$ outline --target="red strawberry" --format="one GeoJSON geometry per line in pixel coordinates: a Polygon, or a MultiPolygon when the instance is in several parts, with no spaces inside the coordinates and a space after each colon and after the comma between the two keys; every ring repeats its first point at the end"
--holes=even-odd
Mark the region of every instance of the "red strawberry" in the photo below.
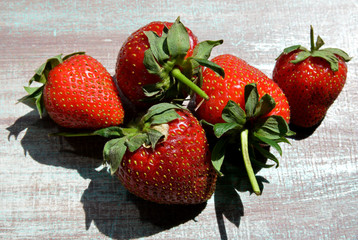
{"type": "Polygon", "coordinates": [[[50,59],[39,68],[34,76],[30,81],[30,86],[34,81],[44,84],[39,87],[24,87],[29,94],[19,101],[25,101],[29,99],[34,99],[41,117],[45,108],[49,115],[58,125],[68,128],[88,128],[97,129],[121,124],[123,121],[124,113],[117,89],[108,71],[95,59],[83,53],[75,53],[62,58],[61,54],[50,59]]]}
{"type": "Polygon", "coordinates": [[[273,73],[273,80],[281,87],[288,99],[291,109],[291,123],[297,126],[306,128],[311,127],[319,123],[324,117],[328,109],[333,103],[341,91],[345,83],[347,75],[347,69],[346,62],[351,59],[346,53],[341,50],[332,48],[320,49],[324,43],[318,35],[316,45],[314,43],[313,30],[311,26],[311,51],[298,45],[287,48],[284,51],[278,58],[273,73]]]}
{"type": "MultiPolygon", "coordinates": [[[[262,72],[241,59],[229,54],[225,54],[213,58],[212,61],[222,67],[225,72],[225,79],[219,76],[209,69],[205,69],[203,72],[203,83],[202,88],[210,97],[209,101],[204,101],[197,112],[199,117],[213,124],[224,122],[222,118],[222,112],[228,101],[231,100],[239,104],[240,107],[244,109],[245,107],[244,89],[247,84],[256,82],[259,95],[261,98],[264,94],[268,94],[276,101],[276,107],[266,116],[273,115],[281,115],[286,121],[288,123],[290,119],[290,109],[286,98],[284,94],[277,84],[270,79],[262,72]]],[[[202,100],[200,97],[196,100],[198,105],[202,100]]]]}
{"type": "Polygon", "coordinates": [[[251,66],[244,61],[230,54],[216,56],[212,61],[222,67],[225,72],[225,78],[220,77],[209,69],[205,69],[203,73],[203,89],[210,97],[210,99],[201,103],[202,99],[198,96],[197,100],[198,108],[197,113],[199,117],[209,123],[214,124],[214,133],[219,139],[213,150],[212,159],[214,165],[219,173],[225,157],[226,149],[237,148],[239,143],[240,152],[243,156],[244,163],[254,192],[259,195],[261,191],[256,180],[254,172],[250,161],[259,164],[255,159],[253,147],[264,156],[276,162],[278,167],[278,159],[262,146],[269,145],[273,147],[282,155],[282,151],[278,143],[283,141],[287,142],[285,137],[294,134],[288,129],[288,124],[290,117],[290,110],[286,97],[278,85],[271,80],[259,70],[251,66]]]}
{"type": "MultiPolygon", "coordinates": [[[[96,131],[89,135],[97,135],[114,138],[106,143],[104,150],[104,161],[110,164],[112,174],[116,175],[124,186],[132,193],[144,199],[163,204],[195,204],[204,202],[210,198],[214,191],[217,175],[210,161],[210,152],[205,133],[198,121],[189,111],[173,104],[161,103],[150,108],[147,113],[140,119],[139,123],[133,124],[131,128],[112,127],[96,131]]],[[[71,135],[65,134],[65,136],[77,136],[71,135]]]]}
{"type": "Polygon", "coordinates": [[[134,104],[140,108],[150,106],[149,104],[142,102],[150,100],[156,102],[163,100],[170,101],[174,99],[184,99],[189,92],[187,84],[189,88],[207,98],[197,85],[199,81],[199,76],[200,71],[199,64],[206,65],[211,65],[207,60],[213,47],[222,43],[222,41],[205,41],[198,45],[198,40],[191,30],[185,27],[178,18],[174,23],[162,22],[152,22],[142,27],[130,35],[121,48],[118,57],[116,67],[116,78],[118,85],[126,97],[134,104]]]}

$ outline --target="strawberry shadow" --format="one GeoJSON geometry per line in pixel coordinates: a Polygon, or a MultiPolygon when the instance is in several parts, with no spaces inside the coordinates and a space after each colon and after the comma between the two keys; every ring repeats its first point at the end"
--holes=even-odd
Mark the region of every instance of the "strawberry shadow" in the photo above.
{"type": "Polygon", "coordinates": [[[50,133],[65,131],[58,127],[52,120],[47,117],[40,119],[36,111],[32,111],[16,120],[12,125],[7,128],[8,133],[8,142],[15,138],[16,141],[21,134],[20,142],[24,151],[25,156],[29,155],[32,159],[41,164],[69,169],[76,170],[81,177],[90,180],[89,184],[82,194],[81,201],[85,215],[84,224],[86,231],[93,225],[103,234],[114,239],[131,239],[151,236],[160,232],[194,219],[205,208],[206,204],[187,206],[165,206],[145,201],[134,196],[127,191],[119,182],[115,177],[111,176],[105,168],[98,170],[102,163],[102,151],[106,140],[98,137],[80,138],[82,137],[69,138],[49,136],[50,133]]]}
{"type": "MultiPolygon", "coordinates": [[[[241,219],[244,215],[244,206],[242,202],[240,197],[240,193],[247,192],[251,192],[252,188],[249,180],[247,176],[240,176],[228,174],[221,177],[218,180],[214,197],[215,208],[215,212],[219,230],[220,235],[222,240],[227,240],[228,238],[225,223],[225,219],[229,221],[233,224],[238,228],[240,227],[241,219]]],[[[268,182],[264,177],[260,176],[256,176],[256,177],[261,189],[263,189],[263,184],[268,182]]]]}
{"type": "MultiPolygon", "coordinates": [[[[253,195],[252,187],[246,171],[241,151],[234,146],[228,148],[223,165],[221,169],[223,176],[218,178],[214,199],[216,217],[220,235],[222,240],[228,239],[224,218],[239,228],[241,219],[244,215],[244,207],[240,197],[240,193],[248,192],[253,195]]],[[[265,184],[269,183],[267,179],[257,174],[263,167],[253,163],[253,170],[256,176],[257,181],[261,191],[263,192],[265,184]]],[[[262,164],[266,164],[268,159],[256,152],[256,160],[262,164]]],[[[208,139],[212,142],[212,138],[208,139]]],[[[268,150],[270,148],[264,147],[268,150]]]]}
{"type": "Polygon", "coordinates": [[[21,132],[26,131],[20,142],[24,151],[25,156],[29,155],[34,160],[42,164],[71,169],[78,170],[81,176],[85,178],[90,178],[91,174],[87,175],[86,169],[87,170],[93,169],[101,165],[101,149],[103,146],[104,142],[101,143],[98,139],[93,138],[89,140],[81,141],[73,139],[79,143],[72,146],[66,138],[50,136],[48,135],[62,130],[48,117],[41,118],[40,120],[36,111],[32,111],[16,120],[13,125],[9,126],[7,129],[9,132],[8,141],[11,141],[11,137],[17,139],[21,132]],[[82,154],[75,154],[78,152],[82,154]]]}
{"type": "Polygon", "coordinates": [[[314,133],[321,124],[322,123],[324,119],[323,118],[320,122],[315,125],[311,127],[306,128],[295,125],[291,123],[289,126],[291,130],[295,132],[296,134],[290,137],[293,139],[298,140],[303,140],[309,137],[314,134],[314,133]]]}
{"type": "Polygon", "coordinates": [[[91,181],[88,187],[84,192],[81,199],[85,213],[86,219],[86,229],[89,229],[92,223],[96,226],[98,230],[107,236],[114,239],[130,239],[150,236],[179,225],[193,219],[205,208],[205,204],[189,206],[161,205],[146,201],[131,194],[121,186],[118,180],[109,175],[106,170],[102,170],[97,174],[96,178],[91,181]]]}
{"type": "Polygon", "coordinates": [[[232,223],[238,228],[239,228],[242,216],[244,216],[244,207],[240,197],[238,193],[225,176],[218,179],[218,180],[214,197],[215,208],[215,212],[219,230],[220,235],[222,240],[228,239],[224,218],[224,217],[232,223]]]}
{"type": "Polygon", "coordinates": [[[140,211],[140,217],[142,221],[147,222],[147,221],[163,229],[169,229],[189,221],[193,221],[196,222],[195,218],[204,210],[208,203],[206,202],[200,204],[186,205],[173,205],[159,204],[152,202],[147,201],[140,198],[132,194],[128,193],[128,198],[133,202],[134,202],[140,211]]]}

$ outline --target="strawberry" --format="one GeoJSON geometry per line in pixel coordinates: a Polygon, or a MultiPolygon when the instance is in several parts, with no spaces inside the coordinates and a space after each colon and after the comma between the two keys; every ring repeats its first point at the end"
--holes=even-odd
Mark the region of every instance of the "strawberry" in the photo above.
{"type": "MultiPolygon", "coordinates": [[[[262,72],[241,59],[229,54],[225,54],[213,58],[212,61],[223,68],[226,76],[223,78],[214,73],[211,69],[205,69],[203,72],[203,82],[202,89],[210,96],[210,100],[204,101],[198,110],[197,113],[199,117],[213,124],[224,122],[221,116],[224,108],[229,100],[236,102],[240,107],[244,109],[245,105],[244,90],[245,86],[250,83],[257,83],[258,91],[260,97],[264,96],[264,94],[268,94],[276,101],[276,107],[269,113],[266,115],[281,115],[289,124],[290,118],[290,109],[285,95],[276,83],[275,83],[262,72]]],[[[203,100],[199,96],[196,100],[198,105],[203,100]]]]}
{"type": "Polygon", "coordinates": [[[59,55],[49,59],[36,70],[36,74],[30,79],[29,85],[35,82],[42,84],[40,87],[24,87],[29,94],[18,101],[24,102],[28,100],[34,100],[41,118],[45,109],[49,115],[58,125],[68,128],[88,128],[97,129],[121,124],[123,122],[124,114],[121,101],[118,95],[118,91],[108,71],[96,59],[81,52],[65,56],[59,55]]]}
{"type": "Polygon", "coordinates": [[[346,63],[351,59],[348,54],[341,50],[333,48],[319,49],[325,44],[319,35],[315,45],[314,40],[314,35],[312,25],[310,35],[311,43],[311,49],[310,51],[300,45],[296,45],[285,49],[281,55],[277,59],[273,72],[273,80],[281,87],[288,99],[291,109],[291,123],[299,127],[308,128],[316,125],[321,122],[330,106],[331,106],[342,90],[346,80],[347,74],[347,67],[346,63]]]}
{"type": "MultiPolygon", "coordinates": [[[[106,143],[104,149],[104,161],[110,165],[111,173],[118,177],[121,183],[132,193],[144,199],[161,204],[196,204],[204,202],[210,198],[215,189],[217,174],[210,161],[210,152],[205,133],[198,121],[187,109],[168,103],[161,103],[151,107],[144,116],[140,118],[138,122],[129,124],[127,128],[117,127],[111,127],[95,131],[87,135],[96,135],[113,138],[106,143]]],[[[78,135],[69,133],[56,134],[66,136],[86,136],[82,133],[78,135]]]]}
{"type": "Polygon", "coordinates": [[[133,104],[139,108],[144,108],[164,100],[168,102],[174,99],[184,99],[193,90],[205,98],[209,97],[199,88],[200,82],[200,75],[201,69],[199,65],[208,66],[222,74],[221,69],[207,60],[213,47],[222,43],[222,40],[216,41],[205,41],[198,44],[198,40],[191,30],[185,27],[178,18],[174,23],[162,22],[152,22],[142,27],[130,35],[121,48],[118,55],[116,66],[116,78],[118,85],[123,93],[133,104]],[[145,103],[149,101],[153,103],[145,103]]]}
{"type": "MultiPolygon", "coordinates": [[[[203,101],[199,96],[196,101],[198,105],[197,113],[198,117],[213,127],[215,136],[219,139],[214,147],[212,157],[213,164],[220,175],[223,175],[220,171],[223,161],[225,157],[226,149],[237,148],[238,143],[245,165],[254,192],[259,195],[261,191],[256,180],[252,167],[251,162],[261,165],[255,158],[253,148],[259,152],[264,156],[276,162],[278,167],[278,161],[276,157],[263,147],[266,145],[272,146],[282,155],[282,150],[278,143],[283,141],[288,142],[285,137],[294,134],[289,129],[288,125],[290,118],[290,111],[287,99],[281,89],[270,79],[260,71],[237,57],[229,54],[216,56],[212,61],[222,67],[225,72],[225,78],[219,76],[209,69],[205,69],[203,73],[203,83],[202,88],[211,98],[207,101],[203,101]]],[[[266,168],[274,165],[265,165],[266,168]]]]}

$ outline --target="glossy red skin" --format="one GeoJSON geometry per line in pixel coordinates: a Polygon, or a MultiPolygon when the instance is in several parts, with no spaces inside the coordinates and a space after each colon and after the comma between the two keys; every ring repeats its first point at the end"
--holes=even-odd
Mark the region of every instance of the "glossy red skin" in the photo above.
{"type": "Polygon", "coordinates": [[[49,115],[58,125],[68,128],[82,128],[97,129],[121,124],[123,122],[124,112],[121,101],[118,95],[118,91],[108,71],[95,59],[87,55],[75,55],[66,60],[50,71],[43,92],[45,108],[49,115]]]}
{"type": "MultiPolygon", "coordinates": [[[[209,69],[205,69],[203,72],[203,82],[202,89],[209,95],[210,99],[202,103],[197,112],[200,119],[203,119],[213,124],[224,122],[221,116],[224,108],[229,100],[231,100],[239,104],[242,109],[245,109],[244,89],[247,84],[256,82],[260,98],[266,93],[272,96],[276,102],[276,106],[270,113],[263,117],[274,115],[282,116],[289,124],[290,118],[290,109],[285,95],[276,83],[275,83],[263,73],[243,60],[235,56],[228,54],[224,54],[211,59],[225,70],[225,79],[219,76],[209,69]]],[[[199,96],[196,101],[198,106],[202,100],[199,96]]]]}
{"type": "MultiPolygon", "coordinates": [[[[126,97],[135,105],[139,107],[144,107],[149,105],[140,101],[140,100],[146,98],[142,89],[143,85],[152,84],[160,81],[160,79],[157,75],[149,73],[143,63],[144,53],[149,47],[148,39],[144,33],[146,31],[155,31],[160,37],[162,34],[164,26],[170,28],[173,23],[165,22],[152,22],[132,33],[124,43],[119,52],[116,65],[116,78],[118,86],[126,97]]],[[[190,29],[186,28],[189,34],[190,46],[187,56],[191,56],[195,47],[198,43],[197,38],[190,29]]]]}
{"type": "Polygon", "coordinates": [[[298,126],[305,127],[311,127],[319,123],[324,117],[329,107],[331,106],[342,90],[346,80],[347,74],[347,68],[346,64],[341,57],[338,56],[339,62],[339,68],[337,72],[332,71],[328,62],[322,58],[310,57],[299,63],[296,64],[289,62],[295,59],[300,50],[297,50],[290,53],[281,55],[277,60],[273,73],[273,80],[281,87],[288,99],[291,109],[291,123],[298,126]]]}
{"type": "Polygon", "coordinates": [[[124,186],[132,193],[144,199],[162,204],[196,204],[204,202],[210,198],[214,192],[217,175],[211,163],[209,147],[207,141],[205,133],[198,121],[190,112],[181,110],[176,112],[182,117],[169,123],[169,134],[166,140],[156,145],[155,150],[150,147],[141,147],[136,151],[132,153],[127,151],[116,174],[124,186]]]}

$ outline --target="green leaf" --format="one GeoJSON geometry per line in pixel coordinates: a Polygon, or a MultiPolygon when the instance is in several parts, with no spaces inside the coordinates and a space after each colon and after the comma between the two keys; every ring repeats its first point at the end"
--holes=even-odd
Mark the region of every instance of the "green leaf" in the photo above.
{"type": "Polygon", "coordinates": [[[257,90],[257,86],[255,83],[251,83],[246,85],[244,90],[245,102],[245,111],[248,118],[254,117],[256,107],[259,101],[259,95],[257,90]]]}
{"type": "MultiPolygon", "coordinates": [[[[254,158],[251,158],[251,160],[252,164],[256,166],[256,167],[265,168],[271,168],[275,166],[275,164],[271,164],[263,163],[259,161],[254,158]]],[[[267,157],[266,159],[268,159],[267,157]]]]}
{"type": "Polygon", "coordinates": [[[34,97],[35,101],[36,109],[37,109],[41,119],[45,110],[45,107],[43,101],[43,92],[42,90],[37,93],[39,94],[34,97]]]}
{"type": "Polygon", "coordinates": [[[27,100],[30,99],[37,99],[39,95],[40,96],[41,96],[43,91],[44,85],[37,87],[28,87],[24,86],[25,91],[29,94],[25,96],[18,100],[18,101],[22,102],[27,100]]]}
{"type": "Polygon", "coordinates": [[[180,117],[180,116],[174,109],[170,109],[162,113],[152,116],[150,122],[152,125],[156,125],[161,124],[168,123],[176,119],[179,119],[180,117]]]}
{"type": "Polygon", "coordinates": [[[283,136],[276,139],[274,139],[276,143],[284,143],[291,144],[290,141],[285,137],[291,136],[288,134],[285,135],[287,136],[283,136]]]}
{"type": "Polygon", "coordinates": [[[147,36],[150,47],[150,49],[152,53],[155,58],[159,63],[159,64],[163,65],[165,61],[169,59],[169,56],[167,52],[165,52],[169,50],[164,46],[166,45],[167,35],[163,30],[163,32],[161,37],[158,36],[157,33],[156,33],[152,31],[146,31],[143,33],[147,36]]]}
{"type": "Polygon", "coordinates": [[[33,93],[34,94],[37,95],[40,90],[42,90],[43,86],[37,87],[30,87],[24,86],[25,91],[29,94],[30,97],[33,93]]]}
{"type": "Polygon", "coordinates": [[[43,84],[44,86],[47,81],[47,76],[49,72],[49,70],[43,70],[43,73],[39,74],[34,74],[32,78],[29,81],[29,87],[33,82],[37,82],[43,84]]]}
{"type": "Polygon", "coordinates": [[[271,153],[267,150],[263,148],[257,144],[256,146],[255,144],[255,149],[257,149],[264,157],[273,161],[276,163],[276,168],[279,167],[279,161],[276,157],[276,156],[271,153]]]}
{"type": "Polygon", "coordinates": [[[39,87],[28,87],[24,86],[25,91],[29,94],[25,96],[18,100],[18,102],[27,103],[30,105],[32,106],[30,107],[36,108],[40,116],[40,118],[42,118],[45,108],[43,102],[43,93],[44,85],[43,85],[39,87]]]}
{"type": "Polygon", "coordinates": [[[305,60],[312,55],[310,54],[312,53],[305,51],[301,51],[298,55],[297,53],[296,59],[291,61],[291,63],[295,63],[294,64],[301,62],[305,60]]]}
{"type": "Polygon", "coordinates": [[[184,58],[190,48],[190,43],[189,36],[185,27],[180,21],[180,18],[178,17],[171,27],[168,32],[167,41],[168,49],[171,57],[174,58],[184,58]]]}
{"type": "MultiPolygon", "coordinates": [[[[47,61],[40,66],[40,67],[35,70],[35,74],[29,81],[29,85],[30,85],[34,82],[38,82],[43,84],[47,81],[45,81],[42,79],[41,78],[46,67],[47,66],[48,60],[47,61]]],[[[62,61],[61,56],[62,55],[59,55],[55,57],[60,57],[61,60],[58,61],[62,61]]]]}
{"type": "Polygon", "coordinates": [[[264,137],[270,139],[278,139],[282,137],[282,136],[286,136],[290,131],[287,123],[282,116],[274,115],[269,117],[262,122],[258,122],[255,126],[254,128],[254,132],[256,136],[264,137]]]}
{"type": "Polygon", "coordinates": [[[191,57],[190,59],[195,61],[200,64],[200,65],[208,68],[212,70],[218,74],[223,78],[225,77],[225,73],[222,67],[215,63],[206,59],[202,58],[191,57]]]}
{"type": "Polygon", "coordinates": [[[268,138],[255,134],[253,135],[263,143],[265,143],[271,146],[276,149],[281,156],[282,156],[282,149],[276,141],[272,139],[268,138]]]}
{"type": "Polygon", "coordinates": [[[285,48],[283,52],[286,54],[287,54],[296,50],[301,49],[301,45],[295,45],[293,46],[292,46],[285,48]]]}
{"type": "Polygon", "coordinates": [[[212,164],[214,168],[220,176],[224,176],[223,175],[221,171],[221,167],[223,163],[225,156],[226,147],[227,141],[226,139],[219,139],[217,143],[215,145],[212,152],[211,158],[212,164]]]}
{"type": "Polygon", "coordinates": [[[217,138],[219,138],[226,133],[232,130],[236,130],[240,131],[243,127],[243,126],[235,122],[231,122],[229,123],[218,123],[214,125],[214,133],[217,138]]]}
{"type": "Polygon", "coordinates": [[[138,133],[133,136],[129,137],[126,138],[125,144],[130,152],[133,152],[140,148],[143,144],[148,142],[148,135],[145,133],[138,133]]]}
{"type": "Polygon", "coordinates": [[[205,125],[209,126],[213,128],[214,126],[215,125],[203,119],[201,119],[200,122],[201,125],[205,125]]]}
{"type": "Polygon", "coordinates": [[[325,44],[322,38],[318,35],[317,38],[315,48],[317,50],[323,46],[325,44]]]}
{"type": "Polygon", "coordinates": [[[193,56],[194,58],[205,59],[209,59],[210,56],[213,48],[223,43],[223,40],[211,41],[213,40],[209,40],[201,42],[195,46],[192,57],[193,56]]]}
{"type": "Polygon", "coordinates": [[[148,109],[147,113],[143,116],[142,120],[143,124],[145,122],[150,122],[150,119],[154,116],[162,113],[171,109],[181,109],[183,108],[178,105],[173,104],[164,102],[165,103],[161,103],[154,105],[148,109]]]}
{"type": "Polygon", "coordinates": [[[222,117],[225,122],[230,123],[236,123],[242,126],[246,123],[246,115],[244,110],[235,102],[231,100],[229,100],[224,108],[222,112],[222,117]]]}
{"type": "Polygon", "coordinates": [[[156,145],[160,139],[164,137],[164,135],[159,131],[154,129],[150,129],[148,132],[148,137],[150,144],[153,150],[154,148],[155,150],[156,145]]]}
{"type": "Polygon", "coordinates": [[[321,50],[322,51],[326,51],[337,55],[343,58],[344,61],[347,62],[351,60],[353,58],[351,57],[347,54],[347,53],[342,50],[335,48],[326,48],[321,50]]]}
{"type": "Polygon", "coordinates": [[[282,56],[284,54],[288,54],[292,52],[297,50],[308,51],[306,48],[301,46],[302,45],[295,45],[288,47],[283,50],[283,52],[274,60],[278,60],[278,58],[282,56]]]}
{"type": "MultiPolygon", "coordinates": [[[[137,126],[132,126],[134,127],[120,128],[120,130],[124,137],[125,136],[131,136],[137,133],[138,133],[139,130],[138,130],[137,126]]],[[[131,126],[130,124],[129,126],[131,126]]]]}
{"type": "Polygon", "coordinates": [[[219,40],[215,41],[207,40],[207,41],[200,42],[194,49],[192,57],[191,56],[188,60],[192,63],[192,68],[194,69],[198,67],[200,65],[208,68],[212,70],[224,78],[225,77],[225,73],[221,66],[218,65],[208,60],[211,54],[213,48],[223,43],[223,40],[219,40]]]}
{"type": "Polygon", "coordinates": [[[30,100],[34,103],[41,118],[45,110],[42,94],[44,87],[45,83],[46,84],[49,72],[58,65],[62,63],[64,59],[73,55],[80,54],[80,53],[85,54],[81,52],[77,52],[79,53],[74,53],[66,56],[63,60],[62,55],[62,54],[57,55],[46,60],[46,62],[42,64],[39,68],[36,69],[35,73],[31,79],[29,81],[29,86],[35,82],[42,84],[42,86],[33,88],[31,87],[25,87],[26,92],[27,90],[28,95],[20,99],[19,102],[24,102],[30,100]]]}
{"type": "Polygon", "coordinates": [[[62,55],[62,54],[58,55],[57,55],[46,60],[46,62],[39,67],[35,72],[35,75],[30,79],[29,84],[30,86],[34,81],[44,84],[47,82],[47,76],[49,71],[58,65],[63,62],[62,55]]]}
{"type": "Polygon", "coordinates": [[[143,64],[144,64],[148,72],[152,74],[156,74],[159,75],[161,71],[161,67],[157,62],[153,53],[151,49],[147,49],[144,54],[143,64]]]}
{"type": "Polygon", "coordinates": [[[312,54],[312,57],[317,57],[325,59],[330,65],[331,70],[334,71],[338,71],[338,59],[333,53],[322,50],[318,51],[314,51],[312,54]]]}
{"type": "Polygon", "coordinates": [[[126,139],[127,138],[116,138],[118,139],[113,139],[107,142],[104,147],[103,154],[104,162],[108,163],[110,166],[111,174],[114,174],[118,169],[120,165],[124,155],[125,154],[127,150],[127,146],[125,145],[126,139]]]}
{"type": "Polygon", "coordinates": [[[154,84],[148,84],[142,87],[144,94],[147,98],[141,99],[141,101],[151,101],[153,100],[161,97],[163,92],[164,92],[164,88],[162,86],[162,82],[158,82],[154,84]]]}
{"type": "MultiPolygon", "coordinates": [[[[292,131],[289,129],[290,130],[286,133],[286,137],[292,136],[296,135],[296,132],[292,131]]],[[[291,143],[289,142],[288,142],[286,143],[291,143]]]]}
{"type": "Polygon", "coordinates": [[[63,59],[60,59],[61,54],[60,56],[59,54],[58,56],[56,56],[47,60],[47,64],[45,69],[52,69],[56,67],[58,65],[63,62],[63,59]]]}
{"type": "Polygon", "coordinates": [[[263,116],[269,113],[275,108],[276,104],[275,100],[269,94],[265,94],[259,101],[257,105],[256,106],[253,117],[256,117],[263,116]]]}
{"type": "Polygon", "coordinates": [[[115,126],[111,126],[111,127],[106,128],[94,131],[93,134],[107,138],[118,137],[122,137],[126,135],[123,133],[123,129],[120,127],[115,126]]]}

